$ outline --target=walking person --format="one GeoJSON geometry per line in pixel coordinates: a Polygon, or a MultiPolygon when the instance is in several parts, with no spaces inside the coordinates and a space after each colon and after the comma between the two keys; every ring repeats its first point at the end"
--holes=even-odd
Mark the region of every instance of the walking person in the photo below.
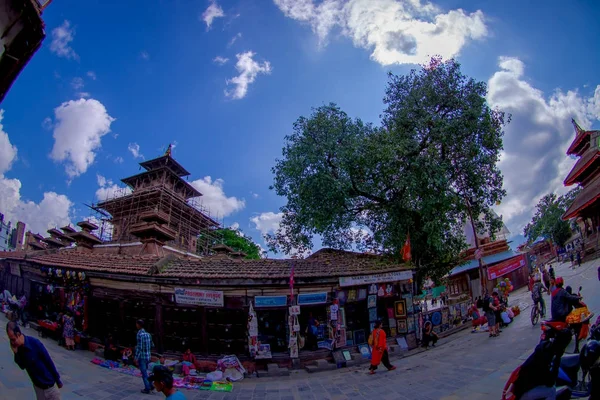
{"type": "Polygon", "coordinates": [[[581,255],[581,251],[577,251],[577,255],[576,256],[578,267],[581,267],[581,261],[582,263],[581,255]]]}
{"type": "Polygon", "coordinates": [[[144,386],[145,387],[140,391],[145,394],[150,394],[153,389],[148,379],[148,367],[151,357],[152,340],[151,336],[144,328],[144,321],[140,319],[136,321],[136,328],[138,329],[137,338],[137,345],[136,345],[134,361],[136,365],[140,369],[144,386]]]}
{"type": "Polygon", "coordinates": [[[369,374],[375,374],[375,370],[377,369],[379,364],[382,363],[387,369],[391,371],[397,368],[391,364],[389,360],[389,354],[387,348],[387,343],[385,331],[381,328],[382,324],[380,320],[375,323],[375,328],[372,333],[372,345],[371,364],[369,368],[369,374]]]}
{"type": "Polygon", "coordinates": [[[156,365],[153,369],[152,373],[148,379],[152,382],[155,390],[165,395],[166,400],[187,400],[184,394],[173,387],[173,382],[174,384],[172,373],[168,368],[162,365],[156,365]]]}
{"type": "Polygon", "coordinates": [[[65,341],[65,345],[67,350],[75,350],[74,333],[74,320],[72,316],[70,311],[67,311],[63,317],[63,336],[65,341]]]}
{"type": "Polygon", "coordinates": [[[496,329],[496,322],[493,303],[493,298],[486,292],[484,297],[483,306],[483,310],[485,313],[488,325],[489,337],[494,337],[498,336],[496,329]]]}
{"type": "Polygon", "coordinates": [[[17,323],[13,322],[9,322],[6,327],[7,335],[9,339],[11,348],[14,354],[14,361],[22,370],[26,370],[33,384],[37,400],[60,400],[61,396],[59,389],[63,387],[59,374],[49,354],[43,344],[37,339],[33,337],[23,335],[17,323]]]}

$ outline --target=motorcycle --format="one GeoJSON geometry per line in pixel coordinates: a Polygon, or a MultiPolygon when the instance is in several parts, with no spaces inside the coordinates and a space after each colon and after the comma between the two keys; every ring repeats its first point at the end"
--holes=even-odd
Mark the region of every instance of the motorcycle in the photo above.
{"type": "MultiPolygon", "coordinates": [[[[599,365],[600,355],[600,343],[596,341],[589,341],[582,349],[580,354],[567,355],[561,357],[558,375],[555,383],[556,391],[556,399],[587,398],[596,399],[598,395],[597,391],[600,386],[600,369],[599,365]],[[579,373],[581,370],[583,377],[579,381],[579,373]],[[596,382],[595,386],[591,383],[596,382]]],[[[520,366],[514,370],[504,388],[502,400],[516,400],[516,396],[513,394],[514,386],[522,367],[520,366]]]]}
{"type": "MultiPolygon", "coordinates": [[[[552,339],[556,334],[564,329],[569,329],[575,338],[575,354],[579,353],[579,341],[586,339],[590,331],[590,321],[593,317],[594,313],[590,312],[586,304],[580,299],[579,305],[566,317],[566,323],[550,321],[543,321],[541,324],[542,335],[541,333],[540,341],[552,339]]],[[[582,288],[580,285],[578,294],[581,298],[581,292],[582,288]]]]}

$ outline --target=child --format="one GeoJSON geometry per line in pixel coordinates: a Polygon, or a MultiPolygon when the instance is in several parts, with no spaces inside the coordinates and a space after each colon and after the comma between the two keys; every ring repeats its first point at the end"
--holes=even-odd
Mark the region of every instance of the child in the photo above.
{"type": "Polygon", "coordinates": [[[130,359],[132,355],[132,350],[129,348],[127,348],[123,350],[122,355],[122,360],[123,364],[127,366],[131,365],[130,359]]]}

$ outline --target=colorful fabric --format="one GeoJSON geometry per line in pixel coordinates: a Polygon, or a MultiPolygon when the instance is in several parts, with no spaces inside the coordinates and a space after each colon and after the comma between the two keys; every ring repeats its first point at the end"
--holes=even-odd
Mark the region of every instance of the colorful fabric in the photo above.
{"type": "Polygon", "coordinates": [[[136,347],[135,360],[142,360],[149,361],[151,358],[152,339],[150,334],[143,329],[139,329],[137,336],[137,343],[136,347]]]}
{"type": "Polygon", "coordinates": [[[376,366],[380,364],[385,351],[387,348],[386,333],[380,328],[373,330],[373,344],[371,360],[371,365],[376,366]]]}

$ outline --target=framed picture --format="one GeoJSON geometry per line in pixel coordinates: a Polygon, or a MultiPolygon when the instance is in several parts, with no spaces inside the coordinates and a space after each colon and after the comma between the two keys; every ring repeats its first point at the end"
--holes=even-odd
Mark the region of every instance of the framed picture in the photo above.
{"type": "Polygon", "coordinates": [[[395,302],[395,317],[398,318],[406,318],[407,314],[406,304],[406,300],[402,299],[404,300],[399,300],[395,302]]]}
{"type": "Polygon", "coordinates": [[[370,359],[371,357],[371,350],[368,344],[360,344],[359,346],[358,344],[358,349],[362,357],[366,359],[370,359]]]}
{"type": "Polygon", "coordinates": [[[343,358],[347,361],[353,360],[352,359],[351,354],[349,350],[343,350],[342,352],[343,358]]]}
{"type": "Polygon", "coordinates": [[[372,333],[375,329],[375,322],[371,322],[370,325],[370,332],[372,333]]]}
{"type": "Polygon", "coordinates": [[[346,345],[349,346],[353,345],[354,343],[354,336],[352,331],[346,331],[346,345]]]}
{"type": "Polygon", "coordinates": [[[390,328],[390,336],[393,337],[397,336],[397,329],[395,327],[391,327],[393,328],[390,328]]]}
{"type": "Polygon", "coordinates": [[[353,302],[357,300],[357,291],[354,289],[352,289],[348,291],[347,301],[349,302],[353,302]]]}
{"type": "Polygon", "coordinates": [[[376,294],[374,295],[369,295],[368,298],[368,308],[375,308],[377,304],[377,296],[376,294]]]}
{"type": "Polygon", "coordinates": [[[355,330],[354,333],[354,343],[357,345],[363,344],[367,342],[367,340],[364,329],[359,329],[361,330],[355,330]]]}
{"type": "Polygon", "coordinates": [[[388,318],[393,319],[395,318],[394,311],[394,309],[392,308],[387,308],[387,312],[388,318]]]}
{"type": "Polygon", "coordinates": [[[344,328],[346,327],[346,319],[345,308],[339,308],[340,322],[341,327],[344,328]]]}
{"type": "Polygon", "coordinates": [[[416,328],[415,320],[414,317],[411,317],[407,318],[407,326],[408,332],[415,332],[416,328]]]}
{"type": "Polygon", "coordinates": [[[406,308],[408,313],[413,313],[413,309],[412,294],[409,293],[407,294],[402,295],[402,298],[406,300],[406,308]]]}
{"type": "Polygon", "coordinates": [[[369,320],[370,322],[374,322],[378,320],[377,312],[377,308],[369,308],[369,320]]]}
{"type": "Polygon", "coordinates": [[[366,288],[362,288],[358,290],[358,301],[363,300],[367,298],[367,290],[366,288]]]}
{"type": "Polygon", "coordinates": [[[397,329],[399,334],[403,334],[408,333],[407,319],[400,319],[398,320],[397,321],[397,329]]]}

